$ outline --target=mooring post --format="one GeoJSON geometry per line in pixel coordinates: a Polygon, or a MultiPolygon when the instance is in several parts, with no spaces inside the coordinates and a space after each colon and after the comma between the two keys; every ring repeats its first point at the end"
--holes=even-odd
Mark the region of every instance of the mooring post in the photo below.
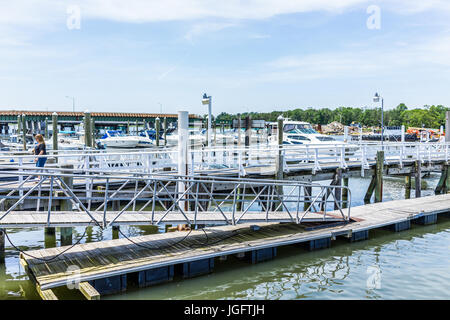
{"type": "Polygon", "coordinates": [[[88,147],[92,147],[92,140],[91,121],[91,115],[89,111],[87,109],[84,113],[84,122],[85,140],[85,146],[88,147]]]}
{"type": "MultiPolygon", "coordinates": [[[[58,126],[57,128],[58,122],[58,116],[56,112],[53,112],[52,117],[52,132],[53,150],[55,155],[57,155],[58,145],[58,126]]],[[[57,164],[58,161],[58,158],[56,156],[55,160],[57,164]]]]}
{"type": "MultiPolygon", "coordinates": [[[[182,176],[186,176],[188,172],[188,155],[189,121],[189,115],[187,111],[179,111],[178,114],[178,175],[182,176]]],[[[178,184],[178,194],[177,198],[180,198],[186,189],[186,184],[180,181],[178,184]]],[[[187,206],[188,202],[184,201],[180,201],[179,205],[186,210],[188,210],[187,206]]]]}
{"type": "Polygon", "coordinates": [[[0,228],[0,264],[4,263],[5,255],[5,230],[0,228]]]}
{"type": "Polygon", "coordinates": [[[411,193],[411,177],[412,176],[408,175],[406,176],[405,177],[405,199],[410,199],[411,193]]]}
{"type": "Polygon", "coordinates": [[[130,122],[128,119],[126,129],[126,134],[129,134],[130,132],[130,122]]]}
{"type": "Polygon", "coordinates": [[[414,171],[415,179],[415,197],[417,198],[421,197],[421,160],[416,160],[415,163],[415,173],[414,171]]]}
{"type": "Polygon", "coordinates": [[[450,142],[450,111],[447,111],[446,113],[445,136],[445,142],[450,142]]]}
{"type": "Polygon", "coordinates": [[[22,119],[21,117],[22,123],[22,132],[23,146],[23,150],[25,151],[27,150],[26,145],[26,135],[27,131],[26,120],[26,115],[24,114],[22,114],[22,119]]]}
{"type": "Polygon", "coordinates": [[[44,244],[45,248],[52,248],[56,247],[56,232],[54,227],[45,227],[44,232],[44,244]]]}
{"type": "Polygon", "coordinates": [[[45,139],[48,140],[49,138],[48,123],[48,117],[46,117],[45,120],[45,126],[44,131],[45,139]]]}
{"type": "Polygon", "coordinates": [[[139,126],[138,119],[136,119],[136,125],[135,123],[136,127],[136,134],[134,135],[138,135],[139,130],[139,126]]]}
{"type": "Polygon", "coordinates": [[[342,190],[338,187],[342,186],[342,168],[337,168],[336,171],[334,180],[335,180],[334,186],[335,185],[336,186],[334,189],[334,196],[336,201],[334,204],[334,209],[337,210],[339,209],[339,205],[340,203],[342,208],[342,190]]]}
{"type": "Polygon", "coordinates": [[[91,143],[91,147],[95,147],[96,143],[95,145],[96,138],[95,121],[94,119],[91,115],[91,119],[90,128],[92,140],[91,143]]]}
{"type": "Polygon", "coordinates": [[[349,185],[349,178],[347,174],[343,177],[343,186],[345,187],[347,187],[342,189],[342,208],[347,208],[348,206],[348,189],[347,189],[349,185]]]}
{"type": "MultiPolygon", "coordinates": [[[[278,148],[275,167],[276,173],[275,179],[278,180],[282,180],[284,179],[284,175],[283,142],[283,124],[284,120],[282,116],[280,115],[277,119],[277,136],[278,148]]],[[[276,189],[280,197],[280,201],[281,201],[283,194],[283,187],[279,184],[276,189]]]]}
{"type": "Polygon", "coordinates": [[[242,134],[241,129],[241,117],[239,113],[238,120],[238,147],[242,146],[241,145],[241,132],[242,134]]]}
{"type": "Polygon", "coordinates": [[[168,118],[164,117],[164,123],[163,121],[164,125],[164,146],[168,145],[167,144],[167,119],[168,118]]]}
{"type": "Polygon", "coordinates": [[[17,136],[19,136],[21,132],[21,115],[18,115],[17,118],[17,133],[16,131],[17,136]]]}
{"type": "Polygon", "coordinates": [[[401,127],[401,141],[402,143],[405,142],[405,127],[403,124],[401,127]]]}
{"type": "Polygon", "coordinates": [[[112,226],[112,238],[113,240],[118,239],[119,239],[119,234],[120,226],[112,226]]]}
{"type": "Polygon", "coordinates": [[[158,146],[159,148],[160,143],[159,139],[160,133],[160,119],[158,116],[155,120],[155,128],[156,134],[155,132],[156,146],[158,146]]]}
{"type": "Polygon", "coordinates": [[[247,116],[245,120],[246,131],[245,134],[245,147],[249,147],[251,142],[251,131],[252,121],[250,116],[247,116]]]}
{"type": "Polygon", "coordinates": [[[378,151],[377,153],[376,166],[376,177],[375,198],[375,202],[382,202],[383,196],[383,183],[384,155],[384,151],[378,151]]]}
{"type": "MultiPolygon", "coordinates": [[[[72,238],[73,228],[71,227],[61,227],[60,230],[60,234],[61,246],[73,245],[72,244],[72,238]]],[[[68,212],[73,210],[72,206],[72,202],[68,199],[64,199],[60,201],[60,210],[68,212]]],[[[73,177],[69,176],[63,176],[62,179],[67,186],[71,189],[73,188],[73,177]]],[[[63,170],[66,169],[73,169],[73,164],[68,164],[70,165],[63,165],[62,164],[61,169],[63,169],[62,173],[65,174],[69,174],[72,172],[63,170]]]]}

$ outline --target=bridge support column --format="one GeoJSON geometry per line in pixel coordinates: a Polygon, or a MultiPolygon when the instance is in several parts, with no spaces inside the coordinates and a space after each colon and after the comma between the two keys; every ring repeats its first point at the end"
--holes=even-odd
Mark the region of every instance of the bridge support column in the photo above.
{"type": "Polygon", "coordinates": [[[369,187],[364,198],[365,204],[369,203],[373,193],[375,192],[375,202],[382,202],[383,186],[383,181],[384,159],[384,151],[377,151],[377,159],[376,164],[375,173],[372,177],[369,187]]]}
{"type": "Polygon", "coordinates": [[[406,176],[405,177],[405,199],[410,199],[411,195],[411,177],[412,176],[408,175],[406,176]]]}
{"type": "Polygon", "coordinates": [[[417,198],[421,197],[421,160],[416,160],[415,163],[415,197],[417,198]]]}
{"type": "Polygon", "coordinates": [[[445,194],[450,192],[450,164],[446,164],[443,168],[440,179],[436,187],[435,192],[436,195],[441,194],[445,194]]]}

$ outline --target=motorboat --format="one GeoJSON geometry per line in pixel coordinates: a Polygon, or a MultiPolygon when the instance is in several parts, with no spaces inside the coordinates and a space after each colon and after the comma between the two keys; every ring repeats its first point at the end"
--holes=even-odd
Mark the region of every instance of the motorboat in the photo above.
{"type": "Polygon", "coordinates": [[[118,130],[107,130],[104,135],[100,138],[100,140],[103,145],[108,148],[134,148],[138,146],[140,139],[139,137],[135,136],[128,136],[122,133],[122,131],[118,130]]]}
{"type": "MultiPolygon", "coordinates": [[[[151,129],[153,130],[145,130],[143,131],[137,136],[139,140],[137,147],[140,147],[147,148],[156,146],[156,130],[151,129]]],[[[161,134],[160,133],[159,142],[159,146],[164,145],[164,141],[161,136],[161,134]]]]}
{"type": "MultiPolygon", "coordinates": [[[[337,141],[334,137],[318,133],[312,126],[309,122],[295,121],[289,120],[284,120],[283,127],[283,145],[332,145],[336,146],[341,145],[346,145],[347,143],[343,141],[337,141]]],[[[272,133],[269,139],[269,143],[273,145],[278,143],[277,136],[277,123],[270,123],[269,125],[272,133]]]]}

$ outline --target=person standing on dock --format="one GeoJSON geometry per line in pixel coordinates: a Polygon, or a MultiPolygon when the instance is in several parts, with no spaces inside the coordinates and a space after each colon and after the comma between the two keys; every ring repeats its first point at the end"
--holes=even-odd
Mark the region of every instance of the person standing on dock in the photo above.
{"type": "MultiPolygon", "coordinates": [[[[33,151],[36,156],[42,156],[47,154],[46,151],[46,147],[44,139],[42,135],[41,134],[37,134],[35,137],[36,140],[38,144],[35,147],[33,151]]],[[[36,167],[44,167],[45,164],[47,160],[47,157],[36,157],[35,161],[36,163],[36,167]]]]}

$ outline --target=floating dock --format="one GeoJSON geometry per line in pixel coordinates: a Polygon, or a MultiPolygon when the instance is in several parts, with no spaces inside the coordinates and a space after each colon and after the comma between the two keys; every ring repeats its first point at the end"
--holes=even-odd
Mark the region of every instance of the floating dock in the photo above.
{"type": "MultiPolygon", "coordinates": [[[[126,290],[128,281],[132,278],[136,279],[140,287],[171,281],[175,274],[188,278],[213,272],[215,258],[236,255],[240,258],[255,263],[274,258],[278,247],[288,245],[299,244],[311,250],[331,247],[332,241],[339,237],[344,237],[352,241],[368,240],[370,229],[385,228],[396,232],[409,229],[411,223],[426,224],[436,223],[438,215],[448,215],[450,211],[450,194],[427,197],[376,203],[352,208],[352,223],[332,223],[328,225],[281,223],[260,223],[256,225],[244,224],[233,226],[212,227],[199,230],[174,232],[75,245],[71,248],[65,246],[57,248],[34,250],[21,253],[20,258],[21,263],[34,281],[43,298],[55,298],[52,289],[72,283],[79,283],[79,290],[88,298],[97,299],[102,295],[122,292],[126,290]]],[[[337,210],[328,213],[338,215],[337,210]]]]}

